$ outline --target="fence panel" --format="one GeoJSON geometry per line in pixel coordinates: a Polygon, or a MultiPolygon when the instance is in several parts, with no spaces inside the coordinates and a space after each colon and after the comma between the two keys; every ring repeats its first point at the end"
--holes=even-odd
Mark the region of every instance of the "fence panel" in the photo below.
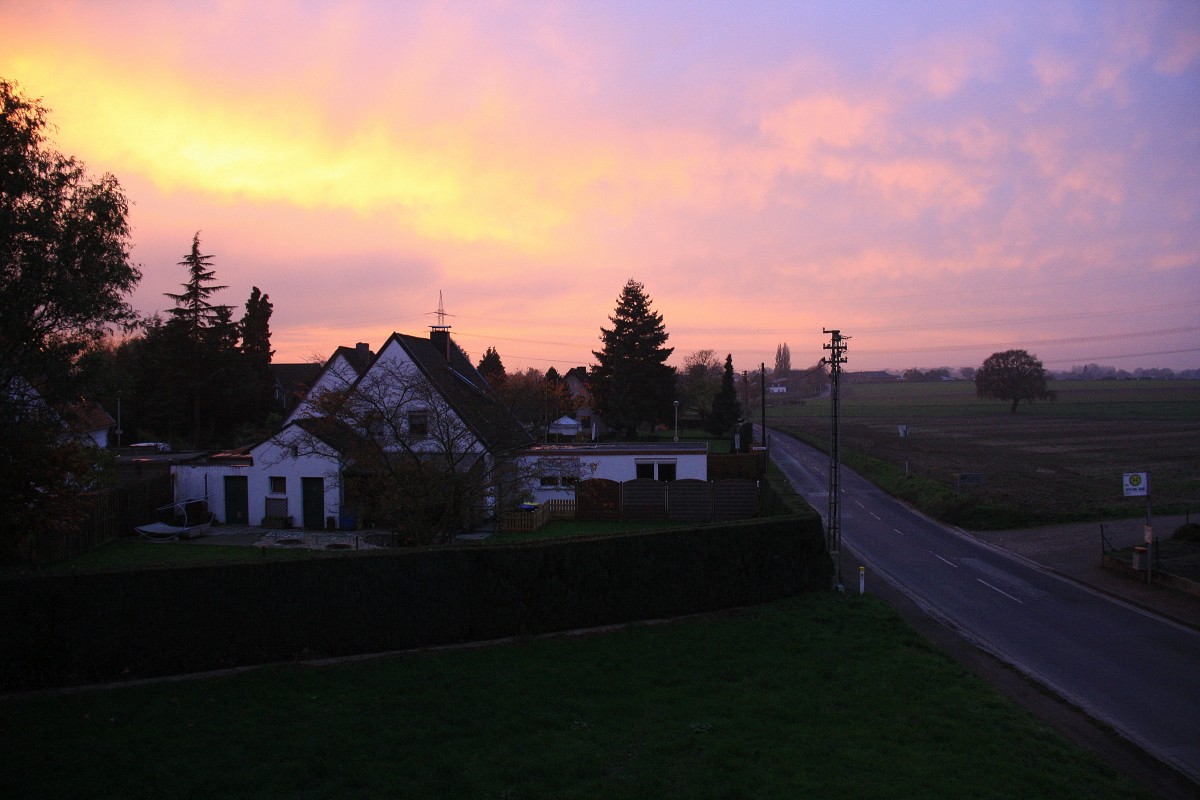
{"type": "Polygon", "coordinates": [[[621,483],[606,479],[593,478],[580,482],[576,487],[576,515],[578,519],[595,520],[619,520],[621,516],[621,483]]]}
{"type": "Polygon", "coordinates": [[[672,520],[683,521],[707,522],[713,519],[713,488],[709,482],[696,479],[683,479],[667,484],[668,517],[672,520]]]}
{"type": "Polygon", "coordinates": [[[644,478],[622,482],[621,487],[621,510],[622,518],[628,520],[661,520],[667,518],[667,482],[644,478]]]}
{"type": "Polygon", "coordinates": [[[80,499],[88,508],[87,514],[75,529],[45,532],[37,536],[31,544],[30,558],[36,564],[43,565],[58,562],[95,549],[104,544],[132,534],[135,526],[156,520],[157,508],[172,502],[172,483],[169,475],[162,475],[132,483],[84,494],[80,499]]]}

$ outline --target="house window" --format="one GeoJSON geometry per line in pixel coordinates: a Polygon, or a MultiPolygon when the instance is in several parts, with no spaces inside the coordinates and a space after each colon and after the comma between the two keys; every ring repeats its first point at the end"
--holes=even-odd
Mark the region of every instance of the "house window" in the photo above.
{"type": "Polygon", "coordinates": [[[636,465],[636,478],[656,480],[667,482],[676,480],[677,470],[675,461],[656,462],[648,461],[638,461],[636,465]]]}
{"type": "Polygon", "coordinates": [[[559,485],[559,478],[555,476],[540,476],[539,480],[541,487],[555,487],[559,485]]]}
{"type": "Polygon", "coordinates": [[[427,437],[429,433],[428,422],[428,413],[424,411],[416,411],[408,413],[408,427],[410,436],[414,438],[423,438],[427,437]]]}
{"type": "Polygon", "coordinates": [[[269,494],[286,494],[287,490],[286,485],[286,477],[278,476],[271,476],[269,479],[269,494]]]}
{"type": "Polygon", "coordinates": [[[565,487],[574,487],[579,481],[579,476],[575,475],[568,475],[561,478],[561,485],[565,487]]]}

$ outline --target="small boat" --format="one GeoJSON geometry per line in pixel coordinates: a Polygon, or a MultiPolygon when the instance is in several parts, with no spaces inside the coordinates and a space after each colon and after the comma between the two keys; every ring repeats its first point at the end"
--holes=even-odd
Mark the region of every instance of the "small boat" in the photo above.
{"type": "Polygon", "coordinates": [[[192,499],[169,504],[156,509],[165,520],[134,527],[143,538],[157,542],[176,541],[181,538],[191,538],[203,536],[210,527],[214,516],[205,499],[192,499]]]}

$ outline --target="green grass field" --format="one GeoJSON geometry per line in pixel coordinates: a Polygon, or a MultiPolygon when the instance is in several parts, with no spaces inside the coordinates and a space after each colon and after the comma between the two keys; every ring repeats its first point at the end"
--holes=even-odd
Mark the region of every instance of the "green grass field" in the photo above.
{"type": "Polygon", "coordinates": [[[1093,755],[1075,748],[931,647],[877,600],[820,594],[708,617],[587,636],[531,640],[479,649],[433,652],[356,664],[267,668],[236,676],[0,701],[0,795],[7,797],[172,798],[319,798],[388,796],[430,798],[760,798],[835,797],[1123,798],[1148,796],[1093,755]]]}
{"type": "MultiPolygon", "coordinates": [[[[1163,512],[1200,510],[1200,381],[1051,381],[1057,401],[1024,404],[1012,415],[1006,402],[976,399],[971,381],[925,383],[851,384],[843,387],[839,418],[844,462],[894,494],[947,521],[981,530],[1145,514],[1145,500],[1131,501],[1122,496],[1122,474],[1128,472],[1150,472],[1153,506],[1163,512]],[[984,485],[960,491],[958,476],[965,473],[983,475],[984,485]],[[908,438],[899,437],[900,425],[907,426],[908,438]]],[[[767,411],[768,424],[824,448],[829,444],[829,399],[771,405],[767,411]]]]}

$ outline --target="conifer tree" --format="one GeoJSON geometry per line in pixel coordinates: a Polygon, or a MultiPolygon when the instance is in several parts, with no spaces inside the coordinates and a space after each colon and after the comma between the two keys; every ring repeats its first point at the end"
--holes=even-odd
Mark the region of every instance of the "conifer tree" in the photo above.
{"type": "Polygon", "coordinates": [[[254,424],[262,423],[270,412],[274,403],[274,381],[270,366],[273,354],[270,343],[270,320],[273,308],[268,295],[263,293],[255,285],[245,305],[245,312],[239,324],[243,370],[247,384],[245,421],[254,424]]]}
{"type": "Polygon", "coordinates": [[[218,306],[210,303],[208,298],[213,294],[228,287],[219,285],[211,285],[215,280],[215,272],[212,266],[213,255],[199,253],[199,230],[194,236],[191,251],[177,264],[188,269],[190,279],[183,284],[184,291],[180,293],[165,293],[165,295],[175,301],[176,307],[170,310],[173,319],[181,320],[191,337],[199,339],[201,330],[216,324],[222,308],[232,310],[227,306],[218,306]]]}
{"type": "Polygon", "coordinates": [[[506,372],[500,356],[494,347],[488,347],[477,366],[478,370],[492,387],[499,387],[505,380],[506,372]]]}
{"type": "Polygon", "coordinates": [[[622,431],[626,439],[636,439],[639,426],[666,421],[672,416],[675,396],[675,370],[665,363],[674,350],[664,346],[669,336],[664,327],[662,315],[654,311],[641,283],[630,278],[621,292],[613,315],[609,318],[613,325],[611,329],[601,328],[602,350],[592,352],[598,362],[590,370],[590,385],[598,412],[613,429],[622,431]]]}
{"type": "Polygon", "coordinates": [[[742,414],[741,404],[737,398],[731,353],[726,359],[722,376],[721,387],[713,401],[713,406],[709,430],[715,435],[723,435],[730,432],[742,414]]]}

